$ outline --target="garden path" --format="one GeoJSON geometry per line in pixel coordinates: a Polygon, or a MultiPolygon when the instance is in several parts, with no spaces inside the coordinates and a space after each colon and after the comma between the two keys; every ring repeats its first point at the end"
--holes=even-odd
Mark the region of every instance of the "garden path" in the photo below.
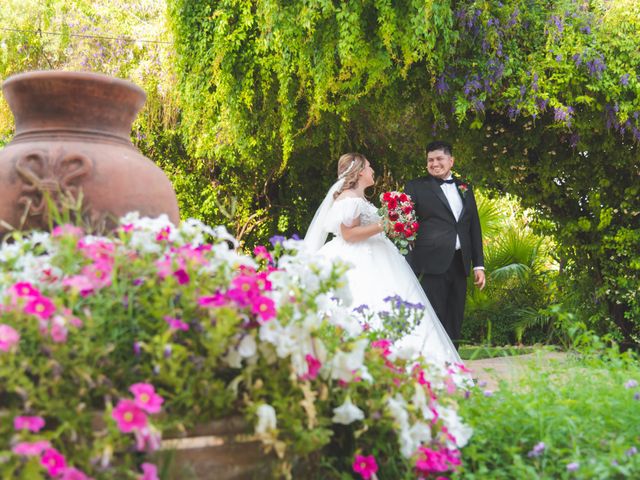
{"type": "Polygon", "coordinates": [[[567,360],[567,353],[542,350],[532,353],[523,355],[511,356],[505,356],[475,360],[471,360],[465,361],[465,365],[472,371],[473,378],[477,378],[480,382],[486,382],[486,385],[481,387],[485,390],[496,390],[500,380],[512,381],[518,378],[528,367],[545,368],[567,360]]]}

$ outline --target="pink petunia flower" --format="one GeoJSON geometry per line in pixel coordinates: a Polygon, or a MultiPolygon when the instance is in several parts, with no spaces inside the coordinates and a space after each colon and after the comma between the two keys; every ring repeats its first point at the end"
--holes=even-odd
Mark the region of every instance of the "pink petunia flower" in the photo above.
{"type": "Polygon", "coordinates": [[[161,445],[161,434],[158,430],[154,428],[149,426],[139,430],[135,430],[134,433],[136,441],[136,450],[141,451],[147,451],[151,452],[155,451],[159,449],[161,445]]]}
{"type": "Polygon", "coordinates": [[[47,319],[51,317],[56,309],[55,304],[47,297],[42,295],[37,297],[31,297],[28,301],[24,308],[24,313],[35,315],[42,319],[47,319]]]}
{"type": "Polygon", "coordinates": [[[159,480],[157,472],[157,468],[154,464],[148,463],[143,463],[141,466],[143,473],[142,475],[138,477],[138,480],[159,480]]]}
{"type": "Polygon", "coordinates": [[[360,455],[356,455],[355,460],[352,466],[354,472],[359,473],[364,480],[368,480],[378,471],[378,467],[374,455],[364,456],[360,455]]]}
{"type": "Polygon", "coordinates": [[[0,324],[0,351],[8,352],[18,343],[20,339],[20,335],[15,329],[10,326],[6,324],[0,324]]]}
{"type": "Polygon", "coordinates": [[[269,297],[259,296],[254,299],[252,306],[252,312],[260,317],[262,321],[268,321],[276,316],[276,311],[274,302],[269,297]]]}
{"type": "Polygon", "coordinates": [[[62,283],[64,287],[69,287],[73,290],[79,293],[82,297],[86,297],[91,294],[94,290],[94,285],[90,278],[82,274],[78,274],[65,278],[62,283]]]}
{"type": "Polygon", "coordinates": [[[40,431],[45,425],[45,421],[42,417],[38,416],[19,416],[14,418],[14,430],[28,430],[35,433],[40,431]]]}
{"type": "Polygon", "coordinates": [[[176,279],[179,285],[183,285],[189,283],[190,278],[187,272],[184,268],[181,268],[173,272],[173,275],[176,279]]]}
{"type": "Polygon", "coordinates": [[[385,359],[389,354],[390,356],[391,352],[390,348],[392,344],[391,340],[385,339],[380,339],[372,342],[371,345],[374,349],[375,348],[382,350],[381,353],[385,359]]]}
{"type": "Polygon", "coordinates": [[[178,330],[187,331],[189,330],[189,325],[185,322],[181,320],[178,318],[171,317],[169,316],[165,316],[164,319],[169,325],[170,328],[174,330],[178,330]]]}
{"type": "Polygon", "coordinates": [[[169,237],[171,230],[169,226],[168,226],[161,229],[156,236],[156,241],[160,242],[169,240],[169,237]]]}
{"type": "Polygon", "coordinates": [[[317,378],[320,369],[322,365],[320,361],[313,356],[308,353],[305,357],[308,367],[308,372],[300,377],[303,380],[312,380],[317,378]]]}
{"type": "Polygon", "coordinates": [[[214,295],[208,296],[203,296],[198,298],[198,303],[200,306],[205,308],[210,307],[217,307],[226,305],[228,302],[226,296],[220,293],[215,293],[214,295]]]}
{"type": "Polygon", "coordinates": [[[63,471],[60,480],[92,480],[85,473],[78,469],[74,468],[68,468],[63,471]]]}
{"type": "Polygon", "coordinates": [[[52,318],[50,334],[52,339],[55,343],[62,343],[66,342],[67,338],[68,330],[66,324],[67,323],[65,318],[59,315],[57,315],[52,318]]]}
{"type": "Polygon", "coordinates": [[[262,245],[259,245],[254,248],[253,254],[259,259],[263,259],[269,262],[273,262],[273,259],[271,255],[268,251],[266,247],[262,245]]]}
{"type": "Polygon", "coordinates": [[[149,413],[157,413],[161,411],[161,407],[164,400],[161,396],[156,393],[153,385],[148,383],[137,383],[130,386],[129,390],[135,397],[135,405],[140,408],[149,413]]]}
{"type": "Polygon", "coordinates": [[[54,448],[47,448],[43,453],[41,459],[41,464],[47,471],[50,476],[55,477],[63,473],[67,466],[65,457],[59,451],[54,448]]]}
{"type": "Polygon", "coordinates": [[[16,455],[27,456],[39,456],[45,450],[51,448],[50,442],[45,440],[40,440],[33,442],[20,442],[15,445],[12,450],[16,455]]]}
{"type": "Polygon", "coordinates": [[[93,264],[87,265],[81,270],[81,274],[85,276],[96,290],[111,285],[112,279],[113,265],[111,260],[97,260],[93,264]]]}
{"type": "Polygon", "coordinates": [[[141,429],[147,426],[147,417],[145,413],[133,400],[121,399],[112,413],[112,416],[117,423],[120,431],[124,433],[128,433],[136,429],[141,429]]]}
{"type": "Polygon", "coordinates": [[[419,473],[424,474],[429,474],[445,472],[451,470],[455,470],[456,466],[460,465],[460,451],[449,449],[435,450],[422,446],[418,447],[419,455],[416,461],[415,466],[419,473]]]}
{"type": "Polygon", "coordinates": [[[38,289],[34,287],[31,283],[27,282],[19,282],[11,286],[9,290],[12,296],[15,297],[29,298],[30,297],[37,297],[42,296],[38,289]]]}
{"type": "Polygon", "coordinates": [[[62,224],[64,225],[59,225],[55,227],[52,231],[51,236],[53,237],[70,236],[81,237],[84,235],[84,231],[81,228],[71,224],[62,224]]]}

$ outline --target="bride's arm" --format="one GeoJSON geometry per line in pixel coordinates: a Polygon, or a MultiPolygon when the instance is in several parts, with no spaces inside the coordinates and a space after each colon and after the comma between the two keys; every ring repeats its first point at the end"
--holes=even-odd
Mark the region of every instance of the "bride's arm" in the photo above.
{"type": "Polygon", "coordinates": [[[349,227],[343,224],[340,224],[341,234],[345,241],[352,243],[362,241],[372,236],[384,232],[381,222],[360,226],[359,220],[349,227]]]}

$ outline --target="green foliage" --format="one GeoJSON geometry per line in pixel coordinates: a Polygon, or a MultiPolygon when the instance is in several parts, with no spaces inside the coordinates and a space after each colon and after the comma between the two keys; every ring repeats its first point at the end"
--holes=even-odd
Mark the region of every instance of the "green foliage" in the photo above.
{"type": "Polygon", "coordinates": [[[473,419],[474,435],[469,445],[463,450],[464,469],[451,478],[470,479],[509,479],[634,478],[640,473],[640,457],[637,453],[637,441],[640,431],[635,419],[638,404],[640,371],[635,357],[628,355],[621,355],[614,349],[603,348],[603,343],[592,337],[587,343],[599,349],[585,355],[546,365],[531,367],[514,383],[501,382],[498,390],[486,395],[479,389],[473,393],[468,401],[461,404],[461,411],[473,419]],[[538,447],[536,456],[534,447],[542,441],[544,446],[538,447]]]}
{"type": "Polygon", "coordinates": [[[189,152],[215,161],[221,182],[240,193],[241,219],[251,210],[263,222],[254,235],[280,228],[302,232],[332,179],[338,154],[351,149],[363,150],[387,179],[405,180],[421,172],[424,144],[435,134],[455,141],[458,170],[477,184],[517,194],[559,241],[557,252],[563,275],[579,286],[579,303],[601,318],[610,317],[627,339],[636,335],[638,271],[617,273],[607,282],[604,273],[620,245],[611,239],[621,229],[637,232],[638,201],[632,184],[637,177],[640,103],[640,82],[637,76],[640,7],[636,1],[548,2],[542,0],[394,2],[371,0],[361,2],[293,1],[221,1],[171,0],[169,4],[179,57],[179,83],[184,105],[183,135],[189,152]],[[589,306],[596,292],[599,306],[589,306]]]}
{"type": "Polygon", "coordinates": [[[551,253],[553,244],[550,239],[534,234],[530,227],[531,211],[523,210],[515,199],[507,197],[489,198],[480,191],[477,195],[479,215],[482,227],[485,246],[485,262],[487,285],[484,290],[479,290],[469,282],[466,312],[463,327],[463,337],[467,342],[501,345],[523,342],[528,344],[553,341],[552,335],[553,325],[550,316],[541,312],[553,297],[551,288],[556,274],[551,253]]]}

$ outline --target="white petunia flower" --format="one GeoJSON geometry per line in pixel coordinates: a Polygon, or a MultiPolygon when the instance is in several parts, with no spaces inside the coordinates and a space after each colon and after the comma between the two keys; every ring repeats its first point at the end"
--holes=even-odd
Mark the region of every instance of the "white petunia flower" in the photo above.
{"type": "Polygon", "coordinates": [[[360,339],[355,344],[353,350],[347,353],[340,350],[338,350],[331,362],[331,378],[348,382],[352,381],[354,377],[358,374],[363,365],[365,351],[368,345],[368,339],[360,339]]]}
{"type": "Polygon", "coordinates": [[[258,407],[256,413],[258,420],[255,429],[255,433],[260,435],[265,434],[270,431],[275,430],[277,426],[277,422],[275,409],[271,406],[267,404],[263,404],[258,407]]]}
{"type": "Polygon", "coordinates": [[[249,358],[254,356],[257,351],[257,346],[256,342],[254,338],[251,334],[246,334],[241,340],[237,350],[239,355],[245,358],[249,358]]]}
{"type": "Polygon", "coordinates": [[[467,444],[473,433],[473,429],[469,426],[463,423],[457,412],[455,410],[443,407],[439,410],[440,416],[443,420],[446,427],[449,432],[455,439],[455,445],[451,443],[450,447],[458,446],[458,448],[462,448],[467,444]]]}
{"type": "Polygon", "coordinates": [[[348,425],[355,421],[361,420],[365,419],[364,412],[352,403],[350,398],[347,398],[344,403],[340,406],[333,409],[334,415],[331,422],[348,425]]]}

